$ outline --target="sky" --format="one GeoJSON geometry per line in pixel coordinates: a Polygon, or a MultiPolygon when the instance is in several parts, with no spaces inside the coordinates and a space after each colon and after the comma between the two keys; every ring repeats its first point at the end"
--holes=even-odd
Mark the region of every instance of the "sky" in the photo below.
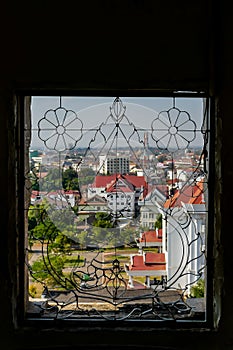
{"type": "MultiPolygon", "coordinates": [[[[115,97],[69,97],[33,96],[31,108],[32,116],[32,137],[31,148],[39,148],[43,149],[45,145],[53,148],[58,134],[61,135],[66,131],[71,137],[66,140],[72,144],[72,138],[78,138],[77,147],[87,147],[91,144],[92,147],[98,147],[106,141],[103,134],[107,137],[112,134],[112,138],[109,137],[109,145],[116,132],[116,122],[122,127],[117,129],[119,146],[124,146],[129,137],[133,145],[139,144],[138,140],[143,139],[144,132],[148,131],[151,135],[151,126],[153,125],[153,134],[155,139],[160,138],[164,131],[157,132],[157,128],[169,127],[169,134],[176,133],[167,122],[168,115],[166,111],[170,111],[172,119],[173,107],[176,108],[173,120],[175,120],[179,111],[186,111],[178,117],[181,119],[180,124],[184,124],[188,129],[192,129],[194,122],[196,127],[195,139],[189,145],[198,146],[203,142],[199,131],[201,128],[203,116],[203,102],[202,98],[165,98],[143,97],[120,97],[122,104],[126,108],[117,115],[118,111],[116,108],[111,118],[110,113],[110,107],[114,104],[115,97]],[[59,121],[61,125],[58,129],[58,125],[54,110],[56,110],[59,121]],[[38,124],[41,130],[38,138],[38,124]],[[64,113],[66,113],[66,119],[64,123],[64,113]],[[94,136],[95,141],[91,142],[94,136]],[[53,136],[55,130],[56,136],[53,136]]],[[[156,142],[149,136],[149,146],[156,146],[156,142]]],[[[190,140],[190,130],[184,130],[184,135],[190,140]]],[[[161,142],[166,143],[168,139],[166,135],[161,142]]]]}

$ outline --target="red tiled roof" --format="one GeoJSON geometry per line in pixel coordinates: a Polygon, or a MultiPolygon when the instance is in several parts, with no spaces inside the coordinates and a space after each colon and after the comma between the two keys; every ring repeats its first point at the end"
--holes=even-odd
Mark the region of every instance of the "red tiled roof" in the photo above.
{"type": "Polygon", "coordinates": [[[156,189],[162,193],[163,195],[167,196],[168,192],[168,186],[166,185],[156,185],[156,189]]]}
{"type": "Polygon", "coordinates": [[[131,265],[129,265],[129,270],[156,270],[154,271],[162,270],[166,270],[165,255],[164,253],[149,253],[149,252],[145,254],[145,261],[143,255],[134,255],[132,259],[133,259],[133,264],[131,265]]]}
{"type": "Polygon", "coordinates": [[[147,252],[145,255],[145,264],[159,264],[164,263],[165,265],[165,254],[163,253],[157,253],[147,252]]]}
{"type": "Polygon", "coordinates": [[[113,174],[111,175],[97,175],[95,178],[95,180],[92,187],[105,187],[113,181],[114,181],[118,178],[122,178],[125,179],[136,187],[139,188],[142,186],[146,186],[147,184],[145,180],[144,176],[129,175],[113,174]]]}
{"type": "Polygon", "coordinates": [[[105,175],[107,176],[101,175],[97,175],[95,178],[94,182],[92,186],[93,187],[99,188],[100,187],[105,187],[114,180],[115,180],[116,176],[117,175],[105,175]]]}
{"type": "Polygon", "coordinates": [[[128,188],[130,187],[126,187],[114,188],[112,185],[110,188],[109,186],[106,190],[107,193],[111,192],[115,193],[114,192],[120,193],[119,192],[127,193],[131,193],[133,192],[132,189],[128,188]]]}
{"type": "MultiPolygon", "coordinates": [[[[113,187],[117,180],[117,179],[121,179],[127,184],[128,182],[128,187],[132,189],[130,190],[133,191],[133,187],[131,186],[134,186],[134,188],[143,188],[143,197],[145,197],[148,192],[148,185],[144,177],[145,176],[127,175],[118,174],[114,174],[106,176],[102,175],[97,175],[95,178],[94,182],[91,186],[92,188],[94,187],[98,188],[101,187],[106,188],[107,186],[107,191],[110,192],[113,190],[113,187]]],[[[124,192],[131,192],[128,190],[123,190],[123,187],[121,190],[124,192]]]]}
{"type": "Polygon", "coordinates": [[[88,206],[96,205],[101,206],[101,205],[106,206],[107,203],[105,199],[97,195],[98,196],[95,196],[91,198],[87,199],[83,198],[81,198],[79,202],[79,206],[83,205],[88,206]]]}
{"type": "Polygon", "coordinates": [[[182,191],[178,190],[177,191],[174,195],[174,196],[170,198],[165,202],[164,206],[165,208],[169,208],[177,206],[181,206],[181,202],[188,204],[204,204],[203,193],[204,189],[203,188],[203,181],[199,181],[196,185],[192,186],[186,186],[182,191]]]}
{"type": "Polygon", "coordinates": [[[134,192],[134,186],[121,175],[120,174],[115,178],[117,179],[113,180],[110,184],[107,184],[107,186],[106,191],[109,192],[119,192],[117,191],[124,192],[134,192]],[[123,187],[122,185],[123,182],[123,187]]]}
{"type": "Polygon", "coordinates": [[[162,229],[160,229],[160,231],[159,229],[157,233],[155,230],[151,231],[146,231],[143,233],[141,238],[139,238],[139,242],[143,243],[144,242],[149,242],[147,243],[156,242],[162,242],[162,229]]]}
{"type": "Polygon", "coordinates": [[[193,198],[191,198],[189,203],[192,204],[203,204],[204,202],[203,194],[204,190],[204,186],[203,181],[200,181],[196,187],[195,185],[195,191],[193,195],[193,198]]]}
{"type": "Polygon", "coordinates": [[[65,191],[60,191],[63,192],[65,194],[79,194],[79,191],[77,190],[67,190],[65,191]]]}
{"type": "Polygon", "coordinates": [[[47,192],[41,191],[37,191],[33,190],[32,192],[31,190],[31,198],[36,198],[38,196],[42,196],[47,194],[47,192]]]}
{"type": "Polygon", "coordinates": [[[140,188],[141,186],[145,186],[147,185],[147,181],[146,183],[144,176],[128,175],[126,175],[122,176],[128,181],[134,185],[135,187],[140,188]]]}

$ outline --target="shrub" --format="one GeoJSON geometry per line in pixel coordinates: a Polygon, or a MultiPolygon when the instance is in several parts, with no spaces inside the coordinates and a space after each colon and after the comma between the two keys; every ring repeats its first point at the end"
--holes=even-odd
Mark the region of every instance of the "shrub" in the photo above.
{"type": "Polygon", "coordinates": [[[199,279],[197,283],[192,286],[190,292],[190,297],[195,298],[200,298],[204,297],[205,285],[205,281],[203,279],[199,279]]]}

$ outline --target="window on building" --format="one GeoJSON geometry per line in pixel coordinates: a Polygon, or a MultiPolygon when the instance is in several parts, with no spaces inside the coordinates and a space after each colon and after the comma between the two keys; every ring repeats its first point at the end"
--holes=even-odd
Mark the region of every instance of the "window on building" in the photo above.
{"type": "Polygon", "coordinates": [[[211,132],[210,125],[209,100],[204,94],[173,94],[168,97],[105,97],[31,96],[31,112],[26,115],[24,122],[24,172],[25,186],[24,193],[25,213],[26,271],[25,275],[26,313],[31,318],[79,320],[86,321],[141,320],[145,321],[208,322],[207,306],[208,280],[207,250],[202,248],[210,245],[207,228],[211,226],[209,216],[209,161],[211,132]],[[102,174],[98,166],[103,156],[109,161],[113,157],[126,163],[125,153],[130,160],[128,173],[102,174]],[[87,204],[96,192],[106,204],[106,208],[101,211],[87,204]],[[152,209],[156,214],[150,212],[149,217],[155,221],[148,223],[142,222],[148,215],[143,211],[152,209]],[[31,154],[44,160],[35,166],[31,154]],[[128,202],[127,198],[134,198],[134,210],[128,202]],[[116,198],[126,198],[120,206],[116,198]],[[161,230],[160,239],[156,235],[156,230],[161,230]],[[64,163],[69,161],[69,167],[65,170],[64,163]],[[87,169],[82,168],[82,164],[89,164],[87,169]]]}

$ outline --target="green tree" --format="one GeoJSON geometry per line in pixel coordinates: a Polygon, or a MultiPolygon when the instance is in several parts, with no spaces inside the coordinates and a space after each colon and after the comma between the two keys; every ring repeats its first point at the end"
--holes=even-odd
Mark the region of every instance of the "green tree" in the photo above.
{"type": "Polygon", "coordinates": [[[39,174],[35,172],[37,171],[33,168],[31,172],[30,173],[29,178],[31,185],[31,189],[35,191],[39,191],[39,181],[38,183],[39,178],[39,174]]]}
{"type": "Polygon", "coordinates": [[[79,181],[78,174],[74,169],[70,168],[64,171],[62,177],[62,185],[65,191],[66,190],[79,190],[79,181]]]}
{"type": "Polygon", "coordinates": [[[40,190],[49,192],[50,191],[61,190],[62,186],[61,170],[58,168],[52,168],[51,170],[50,168],[46,176],[41,179],[39,179],[39,184],[40,190]]]}
{"type": "Polygon", "coordinates": [[[53,242],[57,236],[61,231],[55,220],[51,217],[52,213],[53,213],[58,212],[49,205],[45,199],[41,204],[34,205],[30,206],[28,213],[28,228],[29,244],[32,245],[33,241],[37,240],[44,241],[48,241],[53,242]],[[51,214],[48,216],[48,209],[51,214]],[[56,224],[55,226],[54,221],[56,224]]]}
{"type": "Polygon", "coordinates": [[[51,180],[56,180],[60,179],[61,175],[61,172],[59,168],[53,168],[49,169],[47,176],[47,180],[53,181],[51,180]]]}
{"type": "Polygon", "coordinates": [[[79,181],[80,189],[83,185],[87,185],[93,183],[95,177],[95,173],[93,169],[89,168],[84,168],[80,170],[78,174],[79,174],[79,181]]]}
{"type": "Polygon", "coordinates": [[[54,240],[49,246],[49,248],[51,251],[63,254],[69,254],[71,250],[71,243],[72,241],[63,233],[58,233],[58,234],[54,240]]]}
{"type": "Polygon", "coordinates": [[[47,211],[49,207],[47,202],[45,201],[44,201],[40,204],[34,205],[36,206],[31,205],[28,212],[28,226],[29,242],[32,243],[30,242],[37,239],[40,240],[54,240],[57,235],[59,231],[48,216],[47,211]]]}
{"type": "Polygon", "coordinates": [[[70,231],[74,230],[74,220],[76,217],[73,210],[69,207],[62,208],[58,209],[54,207],[50,207],[52,208],[49,211],[49,217],[52,222],[56,224],[60,231],[64,231],[65,230],[70,231]]]}
{"type": "Polygon", "coordinates": [[[135,239],[137,236],[138,238],[138,233],[135,229],[135,228],[130,227],[126,227],[120,230],[120,239],[122,243],[122,244],[126,245],[131,246],[136,244],[135,239]]]}
{"type": "Polygon", "coordinates": [[[93,243],[103,245],[103,244],[105,245],[107,240],[106,235],[107,237],[108,230],[105,230],[107,229],[99,226],[95,226],[97,227],[93,227],[92,232],[93,239],[93,243]]]}
{"type": "Polygon", "coordinates": [[[77,236],[78,242],[81,248],[82,249],[86,248],[86,247],[88,243],[88,232],[86,231],[81,231],[77,236]]]}
{"type": "MultiPolygon", "coordinates": [[[[34,229],[37,225],[37,221],[35,216],[29,215],[28,216],[28,230],[30,231],[34,229]]],[[[29,212],[30,214],[30,211],[29,212]]]]}
{"type": "Polygon", "coordinates": [[[205,281],[203,279],[199,279],[196,284],[194,284],[191,288],[190,292],[190,296],[193,298],[200,298],[204,297],[205,287],[205,281]]]}
{"type": "Polygon", "coordinates": [[[93,226],[97,227],[106,228],[110,228],[114,227],[114,225],[111,217],[108,213],[100,212],[95,214],[95,219],[93,223],[93,226]]]}
{"type": "Polygon", "coordinates": [[[46,214],[46,210],[48,209],[48,204],[46,200],[45,199],[42,203],[34,205],[32,205],[29,207],[28,216],[28,224],[30,225],[29,229],[33,229],[38,223],[42,222],[46,214]]]}
{"type": "Polygon", "coordinates": [[[53,256],[45,257],[38,260],[33,263],[31,269],[31,273],[33,278],[38,281],[42,283],[46,283],[48,287],[53,287],[58,284],[60,284],[64,281],[62,279],[64,276],[63,272],[64,264],[64,259],[65,258],[60,255],[55,255],[53,256]]]}
{"type": "Polygon", "coordinates": [[[162,229],[162,214],[158,214],[156,219],[155,223],[154,227],[155,225],[155,228],[160,229],[162,229]]]}
{"type": "Polygon", "coordinates": [[[48,204],[46,200],[41,203],[34,206],[30,206],[28,214],[28,222],[29,242],[31,243],[32,240],[40,240],[53,242],[58,235],[62,233],[65,236],[70,240],[74,240],[75,236],[74,222],[75,216],[74,212],[69,208],[58,209],[54,206],[48,204]]]}

